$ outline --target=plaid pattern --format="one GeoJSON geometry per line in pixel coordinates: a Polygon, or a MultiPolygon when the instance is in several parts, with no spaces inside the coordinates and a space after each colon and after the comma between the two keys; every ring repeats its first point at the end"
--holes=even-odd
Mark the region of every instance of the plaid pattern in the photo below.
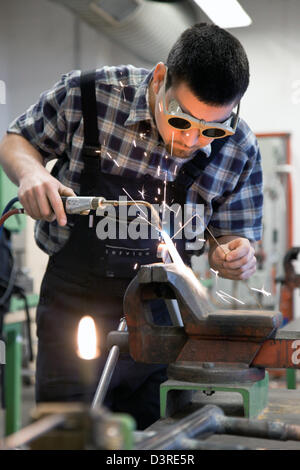
{"type": "MultiPolygon", "coordinates": [[[[98,68],[96,76],[96,90],[99,136],[101,147],[102,168],[104,172],[135,178],[147,173],[158,179],[173,181],[181,166],[187,161],[173,156],[168,153],[158,132],[149,107],[148,87],[153,71],[126,66],[98,68]]],[[[259,149],[255,136],[244,121],[240,119],[235,135],[228,138],[216,160],[207,166],[203,173],[190,188],[187,195],[187,203],[200,204],[199,195],[208,202],[205,211],[205,222],[217,237],[226,234],[237,234],[252,240],[260,240],[262,230],[262,175],[259,149]]],[[[81,152],[83,145],[83,122],[81,108],[80,83],[80,71],[73,71],[62,76],[61,80],[40,96],[39,101],[11,123],[7,132],[21,134],[40,152],[46,163],[53,159],[58,159],[52,172],[63,184],[73,189],[76,194],[80,194],[80,174],[83,167],[81,152]]],[[[56,222],[37,221],[35,231],[36,241],[40,248],[50,255],[58,251],[68,239],[72,226],[59,227],[56,222]]],[[[212,148],[208,146],[202,149],[208,159],[212,148]]]]}

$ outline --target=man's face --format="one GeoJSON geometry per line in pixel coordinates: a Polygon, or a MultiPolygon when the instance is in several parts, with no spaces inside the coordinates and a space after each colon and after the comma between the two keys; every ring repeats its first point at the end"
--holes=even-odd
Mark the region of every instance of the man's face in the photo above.
{"type": "MultiPolygon", "coordinates": [[[[193,128],[186,130],[179,130],[170,126],[163,111],[163,80],[166,69],[163,64],[158,64],[154,73],[153,80],[155,95],[155,100],[153,108],[156,124],[159,132],[167,148],[168,152],[177,157],[186,158],[197,150],[210,144],[214,139],[202,135],[199,129],[193,128]],[[164,67],[164,74],[162,69],[164,67]]],[[[175,89],[172,85],[165,93],[167,107],[171,99],[176,99],[180,106],[183,112],[197,119],[201,119],[210,122],[223,122],[230,116],[235,105],[235,102],[229,105],[219,106],[214,106],[203,103],[192,93],[186,84],[182,82],[175,89]]]]}

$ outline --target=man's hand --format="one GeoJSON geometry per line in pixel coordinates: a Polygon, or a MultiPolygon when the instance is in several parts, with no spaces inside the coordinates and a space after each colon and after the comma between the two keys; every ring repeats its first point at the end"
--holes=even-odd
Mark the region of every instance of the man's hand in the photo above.
{"type": "Polygon", "coordinates": [[[27,214],[31,216],[34,219],[44,219],[51,223],[55,218],[60,226],[64,226],[67,222],[66,216],[61,198],[60,196],[76,196],[73,190],[61,184],[56,178],[52,177],[46,169],[37,167],[33,173],[21,179],[18,194],[20,203],[22,204],[27,214]]]}
{"type": "Polygon", "coordinates": [[[60,196],[76,196],[73,190],[65,186],[50,174],[44,166],[44,161],[42,155],[25,138],[20,135],[14,134],[6,134],[0,143],[0,163],[6,173],[13,183],[19,186],[18,197],[26,212],[34,219],[44,219],[50,222],[57,219],[58,224],[62,226],[66,224],[67,220],[62,201],[60,196]]]}
{"type": "Polygon", "coordinates": [[[236,238],[227,236],[229,237],[220,237],[218,240],[220,247],[214,241],[210,240],[210,245],[209,260],[211,268],[218,271],[221,277],[236,280],[247,280],[256,270],[256,261],[254,249],[248,239],[242,238],[236,238]]]}

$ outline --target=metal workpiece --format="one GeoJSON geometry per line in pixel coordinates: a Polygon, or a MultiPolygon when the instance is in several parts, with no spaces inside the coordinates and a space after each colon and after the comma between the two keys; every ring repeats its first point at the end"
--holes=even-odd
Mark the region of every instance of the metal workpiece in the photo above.
{"type": "MultiPolygon", "coordinates": [[[[154,435],[145,438],[137,443],[135,448],[138,450],[173,450],[177,449],[184,450],[212,450],[216,449],[221,450],[250,450],[242,445],[216,444],[207,439],[211,436],[216,434],[223,435],[233,435],[241,437],[252,437],[262,439],[286,441],[289,440],[296,441],[300,441],[300,426],[287,424],[275,421],[264,421],[251,419],[229,417],[225,415],[223,411],[220,407],[213,405],[207,405],[202,408],[195,411],[184,418],[174,422],[170,425],[157,431],[154,435]]],[[[260,445],[259,449],[263,449],[260,445]]]]}
{"type": "Polygon", "coordinates": [[[145,439],[135,446],[137,450],[169,450],[182,449],[183,447],[184,439],[192,438],[198,435],[203,435],[207,436],[215,433],[220,425],[221,420],[217,419],[224,414],[221,408],[212,405],[208,405],[203,408],[178,421],[176,424],[171,425],[168,429],[164,429],[153,436],[145,439]]]}
{"type": "Polygon", "coordinates": [[[288,441],[286,440],[300,441],[300,426],[282,423],[283,422],[253,420],[249,420],[241,418],[227,417],[223,417],[219,419],[220,425],[217,429],[216,433],[221,434],[255,437],[263,439],[277,440],[288,441]]]}
{"type": "MultiPolygon", "coordinates": [[[[102,406],[104,400],[113,374],[120,354],[120,349],[118,344],[113,344],[110,350],[103,370],[92,402],[91,408],[94,409],[98,407],[102,406]]],[[[126,332],[127,326],[125,318],[122,318],[119,324],[118,331],[119,333],[126,332]]]]}

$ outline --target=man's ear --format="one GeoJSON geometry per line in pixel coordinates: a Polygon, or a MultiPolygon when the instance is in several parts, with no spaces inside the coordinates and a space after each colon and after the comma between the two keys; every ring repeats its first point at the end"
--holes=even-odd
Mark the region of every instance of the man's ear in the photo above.
{"type": "Polygon", "coordinates": [[[166,67],[164,63],[160,62],[156,65],[156,66],[153,73],[153,91],[157,94],[163,82],[165,75],[166,71],[166,67]]]}

